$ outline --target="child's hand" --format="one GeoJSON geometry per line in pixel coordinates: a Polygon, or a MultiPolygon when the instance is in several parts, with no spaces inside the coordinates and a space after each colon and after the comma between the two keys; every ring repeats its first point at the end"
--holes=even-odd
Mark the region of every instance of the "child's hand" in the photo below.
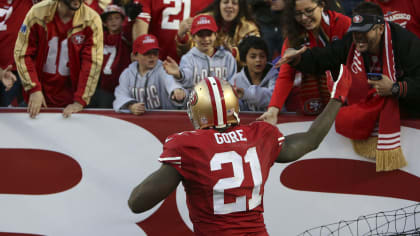
{"type": "Polygon", "coordinates": [[[186,95],[185,91],[183,90],[185,89],[178,88],[174,90],[172,94],[171,99],[176,101],[179,102],[183,101],[186,95]]]}
{"type": "Polygon", "coordinates": [[[244,95],[244,89],[242,88],[235,87],[236,92],[239,98],[242,99],[244,95]]]}
{"type": "Polygon", "coordinates": [[[190,18],[185,19],[180,23],[178,32],[178,36],[179,38],[183,38],[188,31],[190,31],[192,24],[193,18],[190,17],[190,18]]]}
{"type": "Polygon", "coordinates": [[[180,70],[179,72],[179,67],[176,61],[169,56],[168,56],[164,62],[163,63],[164,70],[165,70],[167,74],[174,76],[176,79],[180,79],[181,77],[180,70]]]}
{"type": "Polygon", "coordinates": [[[132,114],[136,115],[140,115],[144,113],[145,113],[145,104],[143,103],[135,103],[128,106],[128,107],[132,114]]]}
{"type": "Polygon", "coordinates": [[[16,80],[16,78],[14,74],[10,71],[12,67],[10,64],[3,72],[0,76],[0,80],[3,84],[5,87],[5,91],[7,91],[11,89],[13,85],[16,80]]]}

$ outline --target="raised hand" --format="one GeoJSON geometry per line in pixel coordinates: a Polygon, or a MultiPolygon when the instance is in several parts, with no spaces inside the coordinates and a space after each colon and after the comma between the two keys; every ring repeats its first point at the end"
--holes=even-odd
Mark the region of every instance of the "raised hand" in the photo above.
{"type": "Polygon", "coordinates": [[[295,62],[296,60],[300,60],[300,57],[308,48],[305,46],[298,50],[291,48],[286,49],[284,53],[278,62],[275,64],[275,68],[278,68],[282,65],[288,63],[295,62]]]}
{"type": "Polygon", "coordinates": [[[164,62],[163,63],[164,70],[165,70],[167,74],[174,76],[176,79],[180,79],[181,77],[180,70],[179,72],[179,67],[176,61],[169,56],[168,56],[164,62]]]}
{"type": "Polygon", "coordinates": [[[331,71],[326,71],[327,77],[327,83],[331,96],[331,98],[336,99],[342,102],[344,104],[346,100],[352,83],[352,79],[351,74],[348,70],[347,67],[341,64],[339,74],[335,81],[334,80],[331,71]]]}
{"type": "Polygon", "coordinates": [[[8,65],[6,69],[0,74],[0,80],[3,84],[5,87],[5,91],[7,91],[11,89],[13,85],[16,80],[16,79],[15,75],[11,72],[12,65],[8,65]]]}
{"type": "Polygon", "coordinates": [[[179,26],[178,35],[178,36],[181,40],[189,30],[190,31],[192,24],[193,20],[194,19],[190,17],[190,18],[185,19],[182,21],[181,22],[179,26]]]}

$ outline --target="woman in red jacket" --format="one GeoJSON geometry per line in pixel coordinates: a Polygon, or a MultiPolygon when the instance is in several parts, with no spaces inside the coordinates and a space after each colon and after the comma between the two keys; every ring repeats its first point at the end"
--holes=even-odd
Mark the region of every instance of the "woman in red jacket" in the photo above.
{"type": "MultiPolygon", "coordinates": [[[[287,48],[316,47],[324,47],[332,41],[341,38],[347,31],[351,23],[351,19],[343,14],[330,10],[326,0],[290,0],[286,2],[284,25],[283,28],[286,39],[283,45],[282,51],[282,55],[287,48]]],[[[313,75],[303,74],[296,70],[288,64],[282,64],[280,70],[268,109],[259,119],[267,121],[273,124],[277,124],[277,115],[284,105],[287,111],[292,111],[309,115],[316,115],[320,113],[328,102],[329,98],[329,94],[324,75],[313,75]]]]}

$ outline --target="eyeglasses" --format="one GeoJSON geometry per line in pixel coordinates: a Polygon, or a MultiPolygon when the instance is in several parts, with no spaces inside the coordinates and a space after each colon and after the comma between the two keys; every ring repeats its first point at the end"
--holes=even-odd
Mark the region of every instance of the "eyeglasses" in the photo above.
{"type": "Polygon", "coordinates": [[[313,8],[311,9],[306,9],[302,12],[300,11],[296,11],[294,14],[295,18],[299,18],[298,19],[302,17],[304,15],[308,17],[309,17],[313,16],[314,12],[318,6],[318,5],[313,8]]]}

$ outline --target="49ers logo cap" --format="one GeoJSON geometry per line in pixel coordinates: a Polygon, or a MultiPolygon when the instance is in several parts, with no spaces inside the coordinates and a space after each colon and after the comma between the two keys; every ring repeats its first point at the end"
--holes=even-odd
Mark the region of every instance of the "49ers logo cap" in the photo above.
{"type": "Polygon", "coordinates": [[[217,32],[218,28],[216,23],[213,17],[209,15],[200,15],[195,17],[192,23],[191,30],[191,34],[195,35],[198,31],[203,30],[209,30],[213,32],[217,32]]]}
{"type": "Polygon", "coordinates": [[[354,15],[352,18],[352,23],[349,29],[348,28],[348,32],[367,32],[376,24],[382,24],[385,22],[383,16],[373,15],[354,15]]]}

